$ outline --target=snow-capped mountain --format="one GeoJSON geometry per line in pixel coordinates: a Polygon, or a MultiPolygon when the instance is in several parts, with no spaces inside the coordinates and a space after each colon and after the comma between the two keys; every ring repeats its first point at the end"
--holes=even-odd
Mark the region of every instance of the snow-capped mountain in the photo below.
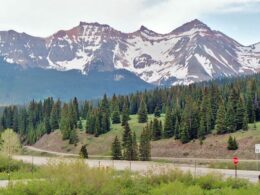
{"type": "Polygon", "coordinates": [[[165,85],[188,84],[220,77],[254,73],[260,71],[260,43],[249,46],[244,46],[220,32],[211,29],[199,20],[193,20],[167,34],[160,34],[152,31],[143,26],[138,30],[132,33],[124,33],[114,29],[107,25],[103,25],[96,23],[87,23],[81,22],[78,26],[66,31],[62,30],[46,38],[40,38],[13,31],[0,32],[0,55],[6,62],[20,64],[23,68],[34,67],[46,69],[53,69],[64,71],[75,69],[80,71],[84,74],[89,74],[93,69],[101,72],[108,71],[113,71],[119,69],[125,69],[135,74],[146,82],[158,85],[165,85]]]}

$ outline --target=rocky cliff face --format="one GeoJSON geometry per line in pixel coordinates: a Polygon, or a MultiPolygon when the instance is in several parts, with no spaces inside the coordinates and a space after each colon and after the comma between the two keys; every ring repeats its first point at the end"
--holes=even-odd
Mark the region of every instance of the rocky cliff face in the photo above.
{"type": "Polygon", "coordinates": [[[0,55],[6,62],[19,64],[24,68],[36,67],[46,69],[55,69],[61,71],[65,71],[74,69],[80,70],[82,74],[88,74],[93,70],[102,72],[123,69],[130,71],[146,82],[158,85],[168,85],[187,84],[221,77],[255,73],[260,70],[260,43],[249,46],[244,46],[220,32],[212,30],[205,24],[198,20],[193,20],[167,34],[160,34],[152,31],[143,26],[135,32],[131,33],[125,33],[118,31],[107,25],[103,25],[96,23],[87,23],[81,22],[78,26],[66,31],[60,31],[47,38],[34,37],[26,34],[13,31],[0,32],[0,55]]]}

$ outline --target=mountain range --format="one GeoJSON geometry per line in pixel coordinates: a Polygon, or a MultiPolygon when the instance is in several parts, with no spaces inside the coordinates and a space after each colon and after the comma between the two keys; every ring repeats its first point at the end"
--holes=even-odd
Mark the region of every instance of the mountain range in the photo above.
{"type": "Polygon", "coordinates": [[[176,29],[166,34],[157,33],[143,26],[137,31],[130,33],[124,33],[104,24],[82,22],[77,26],[69,30],[62,30],[48,37],[44,38],[31,36],[25,33],[19,33],[13,30],[0,32],[0,52],[1,62],[0,71],[14,72],[4,79],[4,75],[0,77],[0,88],[8,85],[11,79],[14,84],[11,88],[22,90],[28,86],[22,86],[20,81],[26,81],[40,91],[29,90],[26,98],[14,91],[5,90],[0,97],[0,101],[7,102],[16,94],[21,98],[21,102],[28,98],[30,94],[35,94],[35,98],[41,98],[48,95],[68,99],[71,93],[64,95],[64,91],[74,92],[75,88],[68,88],[68,82],[76,81],[80,78],[82,86],[77,86],[83,91],[75,91],[75,95],[90,98],[94,98],[108,92],[122,92],[126,93],[137,90],[148,89],[154,86],[167,86],[187,84],[223,77],[230,77],[260,72],[260,42],[246,47],[233,39],[218,31],[213,30],[202,22],[196,19],[187,23],[176,29]],[[35,72],[41,72],[41,78],[34,77],[35,72]],[[52,89],[52,83],[59,83],[58,88],[52,89]],[[42,93],[41,91],[43,80],[47,83],[42,93]],[[106,76],[111,79],[103,83],[106,76]],[[81,95],[87,91],[89,95],[81,95]],[[129,86],[130,80],[133,84],[129,86]],[[20,75],[15,77],[12,75],[20,75]]]}

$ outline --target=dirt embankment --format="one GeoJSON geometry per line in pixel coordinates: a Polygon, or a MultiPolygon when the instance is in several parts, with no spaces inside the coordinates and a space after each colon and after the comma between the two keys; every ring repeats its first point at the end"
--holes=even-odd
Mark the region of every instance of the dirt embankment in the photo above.
{"type": "Polygon", "coordinates": [[[173,139],[163,140],[158,141],[152,143],[152,156],[173,157],[184,157],[207,158],[220,158],[218,159],[226,158],[230,159],[234,156],[238,156],[244,159],[255,159],[254,146],[257,141],[253,136],[246,137],[242,137],[237,139],[239,146],[239,150],[233,151],[227,150],[227,142],[229,135],[208,135],[201,145],[199,140],[195,140],[185,144],[180,143],[180,142],[173,139]]]}

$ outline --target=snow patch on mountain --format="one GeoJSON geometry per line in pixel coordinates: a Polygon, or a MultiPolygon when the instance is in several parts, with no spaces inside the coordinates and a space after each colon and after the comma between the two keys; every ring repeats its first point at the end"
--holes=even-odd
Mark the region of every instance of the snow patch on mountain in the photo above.
{"type": "MultiPolygon", "coordinates": [[[[197,19],[187,23],[167,34],[159,34],[143,26],[138,30],[132,33],[125,33],[118,31],[107,25],[96,23],[88,23],[82,22],[77,26],[69,30],[61,30],[49,37],[45,38],[33,37],[23,33],[20,34],[14,31],[0,32],[0,54],[6,62],[19,64],[23,67],[37,67],[65,71],[75,69],[80,71],[84,74],[88,74],[92,70],[103,71],[112,71],[118,69],[125,69],[135,74],[146,82],[158,85],[172,85],[189,84],[195,82],[212,79],[224,76],[236,76],[242,74],[251,74],[260,70],[260,43],[249,46],[243,46],[231,38],[218,31],[213,30],[197,19]]],[[[120,76],[114,79],[120,81],[120,76]]]]}

